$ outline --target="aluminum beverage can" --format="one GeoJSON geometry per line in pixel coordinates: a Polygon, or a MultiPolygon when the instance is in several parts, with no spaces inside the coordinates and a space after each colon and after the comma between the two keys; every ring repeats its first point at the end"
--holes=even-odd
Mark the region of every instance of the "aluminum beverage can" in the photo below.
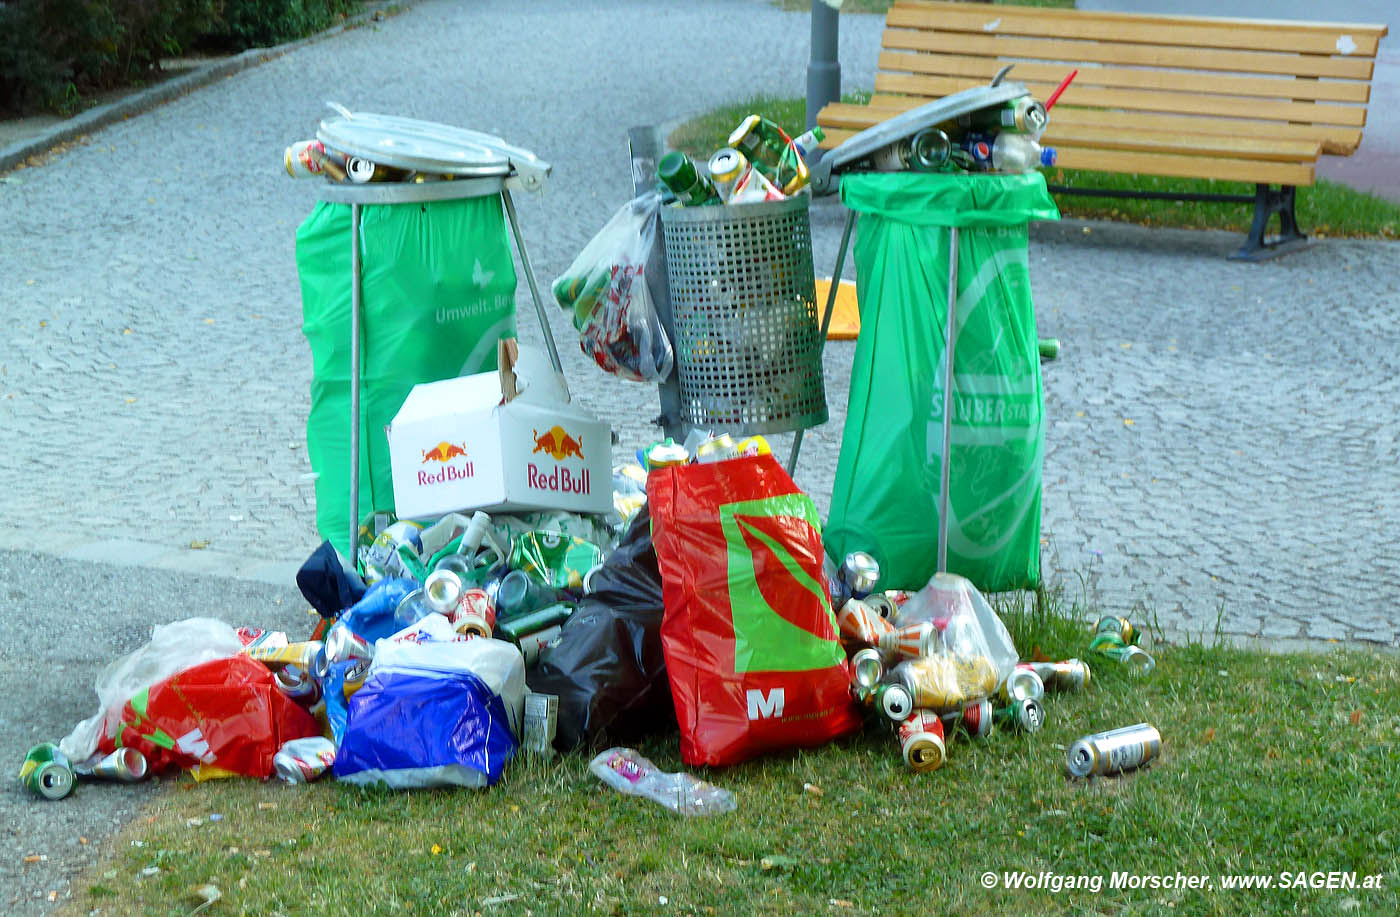
{"type": "Polygon", "coordinates": [[[1144,676],[1151,673],[1155,667],[1155,659],[1136,645],[1128,645],[1116,634],[1105,631],[1096,634],[1089,647],[1090,651],[1107,657],[1129,668],[1133,674],[1144,676]]]}
{"type": "Polygon", "coordinates": [[[873,592],[863,599],[868,607],[882,618],[888,621],[893,619],[896,609],[895,604],[889,596],[882,592],[873,592]]]}
{"type": "Polygon", "coordinates": [[[1095,627],[1095,634],[1115,634],[1126,645],[1138,644],[1141,634],[1128,618],[1112,615],[1101,616],[1095,627]]]}
{"type": "Polygon", "coordinates": [[[495,608],[499,619],[504,623],[559,603],[567,598],[567,594],[562,590],[546,585],[518,568],[509,572],[501,579],[495,593],[495,608]]]}
{"type": "Polygon", "coordinates": [[[560,602],[498,624],[502,637],[518,643],[530,634],[560,625],[569,618],[574,609],[572,605],[560,602]]]}
{"type": "Polygon", "coordinates": [[[841,579],[848,584],[853,598],[863,599],[873,592],[880,577],[880,566],[872,555],[862,551],[854,551],[846,555],[840,570],[841,579]]]}
{"type": "Polygon", "coordinates": [[[371,662],[369,659],[357,659],[345,672],[343,681],[342,692],[347,701],[363,686],[367,678],[371,662]]]}
{"type": "Polygon", "coordinates": [[[938,643],[938,635],[932,623],[927,621],[892,629],[878,635],[878,646],[889,658],[918,659],[929,656],[938,643]]]}
{"type": "Polygon", "coordinates": [[[304,706],[312,706],[321,698],[322,694],[320,682],[307,671],[296,665],[288,665],[274,672],[274,680],[278,688],[285,694],[304,706]]]}
{"type": "Polygon", "coordinates": [[[316,736],[287,741],[273,757],[274,776],[289,784],[302,784],[316,779],[334,764],[337,747],[328,739],[316,736]]]}
{"type": "Polygon", "coordinates": [[[325,656],[329,662],[337,662],[352,659],[373,659],[374,649],[368,642],[345,626],[331,626],[325,637],[325,656]]]}
{"type": "Polygon", "coordinates": [[[115,781],[133,783],[145,779],[148,773],[148,761],[138,749],[127,747],[119,747],[109,754],[98,759],[89,759],[89,764],[74,766],[75,773],[84,776],[115,781]]]}
{"type": "Polygon", "coordinates": [[[900,724],[897,731],[904,762],[916,772],[924,772],[937,769],[946,761],[946,752],[943,723],[935,713],[925,710],[916,710],[900,724]]]}
{"type": "Polygon", "coordinates": [[[535,665],[542,651],[560,637],[563,629],[559,626],[553,626],[519,638],[518,644],[527,667],[535,665]]]}
{"type": "Polygon", "coordinates": [[[1027,666],[1035,670],[1047,689],[1057,691],[1083,691],[1091,682],[1091,670],[1087,664],[1075,657],[1065,661],[1024,663],[1017,667],[1027,666]]]}
{"type": "Polygon", "coordinates": [[[72,791],[75,780],[74,771],[68,759],[54,743],[45,743],[30,749],[17,776],[30,790],[48,799],[61,799],[72,791]]]}
{"type": "Polygon", "coordinates": [[[1041,700],[1045,692],[1044,682],[1033,668],[1018,665],[1012,671],[1000,687],[998,693],[999,698],[1007,704],[1027,699],[1041,700]]]}
{"type": "Polygon", "coordinates": [[[871,648],[858,650],[851,658],[851,667],[853,684],[860,688],[865,689],[872,694],[878,686],[884,675],[883,659],[879,651],[871,648]]]}
{"type": "Polygon", "coordinates": [[[450,617],[457,633],[488,637],[492,635],[495,625],[495,610],[488,594],[484,589],[462,589],[456,608],[450,617]]]}
{"type": "Polygon", "coordinates": [[[322,641],[306,641],[279,646],[258,645],[246,647],[242,651],[244,655],[261,662],[270,669],[276,670],[292,664],[318,676],[324,675],[328,661],[328,657],[325,645],[322,641]]]}
{"type": "Polygon", "coordinates": [[[284,152],[284,167],[288,175],[294,178],[318,177],[324,172],[322,164],[326,154],[325,147],[320,141],[313,139],[300,141],[288,146],[284,152]]]}
{"type": "Polygon", "coordinates": [[[735,184],[749,164],[743,153],[731,147],[726,147],[715,152],[708,161],[707,166],[712,181],[718,193],[727,202],[731,195],[735,184]]]}
{"type": "Polygon", "coordinates": [[[1032,698],[1023,698],[995,711],[993,717],[996,724],[1005,729],[1014,729],[1026,732],[1038,732],[1044,723],[1044,709],[1039,700],[1032,698]]]}
{"type": "Polygon", "coordinates": [[[873,647],[878,645],[882,636],[891,632],[893,628],[889,622],[877,614],[860,598],[852,598],[844,604],[836,617],[841,639],[849,645],[861,647],[873,647]]]}
{"type": "Polygon", "coordinates": [[[1072,776],[1086,777],[1120,772],[1142,766],[1159,756],[1161,751],[1161,736],[1157,729],[1145,722],[1130,726],[1085,736],[1075,741],[1067,751],[1067,770],[1072,776]]]}
{"type": "Polygon", "coordinates": [[[436,570],[427,576],[423,583],[423,598],[434,612],[451,617],[457,608],[463,589],[463,583],[456,573],[449,570],[436,570]]]}
{"type": "Polygon", "coordinates": [[[993,709],[990,699],[984,698],[967,705],[960,711],[955,711],[944,715],[945,727],[961,726],[971,738],[984,738],[991,734],[993,726],[993,709]]]}
{"type": "Polygon", "coordinates": [[[895,683],[886,683],[880,685],[875,691],[873,697],[875,706],[883,715],[896,724],[903,722],[915,710],[915,704],[910,692],[905,685],[895,683]]]}

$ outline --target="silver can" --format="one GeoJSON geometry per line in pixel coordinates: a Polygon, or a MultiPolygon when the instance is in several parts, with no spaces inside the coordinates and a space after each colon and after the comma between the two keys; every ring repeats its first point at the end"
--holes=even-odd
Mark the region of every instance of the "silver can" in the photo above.
{"type": "Polygon", "coordinates": [[[1140,724],[1085,736],[1075,741],[1067,750],[1067,769],[1071,776],[1086,777],[1120,772],[1142,766],[1160,755],[1162,739],[1158,730],[1147,723],[1140,724]]]}
{"type": "Polygon", "coordinates": [[[1017,665],[1012,671],[1000,687],[999,698],[1006,703],[1013,703],[1028,699],[1039,701],[1043,698],[1046,689],[1040,675],[1032,668],[1017,665]]]}
{"type": "Polygon", "coordinates": [[[863,599],[872,593],[880,577],[880,567],[874,557],[864,551],[856,551],[846,554],[840,572],[842,580],[849,586],[853,598],[863,599]]]}
{"type": "Polygon", "coordinates": [[[1086,663],[1076,658],[1072,658],[1064,661],[1036,662],[1022,664],[1034,669],[1047,689],[1057,691],[1083,691],[1091,682],[1092,676],[1090,668],[1086,663]]]}

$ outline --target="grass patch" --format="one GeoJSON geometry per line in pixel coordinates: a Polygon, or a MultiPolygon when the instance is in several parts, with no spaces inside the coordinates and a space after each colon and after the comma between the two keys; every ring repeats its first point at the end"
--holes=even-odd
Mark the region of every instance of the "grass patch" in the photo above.
{"type": "MultiPolygon", "coordinates": [[[[649,802],[609,792],[586,771],[587,755],[513,761],[500,784],[486,791],[389,792],[326,781],[303,788],[245,781],[179,782],[116,840],[112,857],[76,882],[68,913],[80,914],[121,901],[121,913],[186,913],[197,903],[192,890],[211,882],[223,893],[215,913],[336,913],[350,900],[367,913],[801,913],[1166,913],[1185,914],[1395,912],[1400,906],[1395,807],[1400,795],[1399,719],[1392,702],[1400,691],[1400,657],[1360,652],[1278,655],[1197,645],[1155,648],[1159,667],[1149,679],[1134,680],[1108,663],[1096,663],[1088,692],[1047,697],[1047,725],[1038,735],[998,734],[980,742],[949,738],[949,762],[937,772],[917,776],[903,767],[891,732],[872,722],[862,734],[817,750],[776,755],[703,775],[736,794],[738,812],[710,820],[678,818],[649,802]],[[1164,754],[1153,766],[1125,776],[1079,783],[1063,776],[1064,749],[1079,735],[1146,720],[1164,735],[1164,754]],[[1298,872],[1355,874],[1356,887],[1223,890],[1220,874],[1261,874],[1296,885],[1298,872]],[[1006,889],[1000,873],[1020,870],[1101,881],[1099,892],[1047,887],[1006,889]],[[1206,889],[1112,888],[1115,871],[1135,876],[1207,876],[1206,889]],[[996,872],[996,889],[981,886],[986,871],[996,872]]],[[[1092,613],[1054,591],[1033,599],[998,599],[999,610],[1025,653],[1035,644],[1056,657],[1084,652],[1092,613]]],[[[667,770],[682,768],[674,733],[642,742],[641,751],[667,770]]]]}
{"type": "MultiPolygon", "coordinates": [[[[1326,180],[1320,180],[1313,186],[1298,189],[1296,208],[1302,232],[1320,237],[1400,239],[1400,204],[1326,180]]],[[[1064,218],[1099,219],[1172,227],[1248,231],[1253,215],[1253,204],[1242,204],[1107,198],[1062,194],[1054,196],[1064,218]]],[[[729,132],[750,112],[765,115],[792,133],[805,129],[806,100],[759,94],[739,103],[725,105],[686,121],[670,133],[669,145],[702,161],[726,143],[729,132]]],[[[1101,189],[1254,195],[1254,185],[1245,183],[1073,170],[1055,168],[1045,171],[1048,184],[1101,189]]],[[[860,104],[868,101],[869,93],[847,93],[841,101],[860,104]]]]}

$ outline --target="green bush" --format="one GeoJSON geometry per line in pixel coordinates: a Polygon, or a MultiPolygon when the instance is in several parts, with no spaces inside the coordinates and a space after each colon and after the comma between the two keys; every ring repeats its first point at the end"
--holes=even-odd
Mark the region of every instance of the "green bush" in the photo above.
{"type": "Polygon", "coordinates": [[[143,82],[159,70],[160,60],[197,47],[233,51],[280,43],[321,30],[355,7],[357,0],[7,0],[0,0],[0,113],[21,114],[40,109],[68,112],[89,93],[143,82]]]}

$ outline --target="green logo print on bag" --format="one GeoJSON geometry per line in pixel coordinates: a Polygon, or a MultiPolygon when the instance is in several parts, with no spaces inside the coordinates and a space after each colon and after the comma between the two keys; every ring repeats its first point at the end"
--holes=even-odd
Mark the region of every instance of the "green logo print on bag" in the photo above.
{"type": "Polygon", "coordinates": [[[734,630],[735,673],[816,670],[839,664],[844,657],[836,635],[835,617],[825,590],[816,577],[783,545],[791,540],[794,525],[803,528],[802,540],[820,546],[819,522],[810,497],[797,494],[720,505],[719,516],[727,547],[728,592],[734,630]]]}

